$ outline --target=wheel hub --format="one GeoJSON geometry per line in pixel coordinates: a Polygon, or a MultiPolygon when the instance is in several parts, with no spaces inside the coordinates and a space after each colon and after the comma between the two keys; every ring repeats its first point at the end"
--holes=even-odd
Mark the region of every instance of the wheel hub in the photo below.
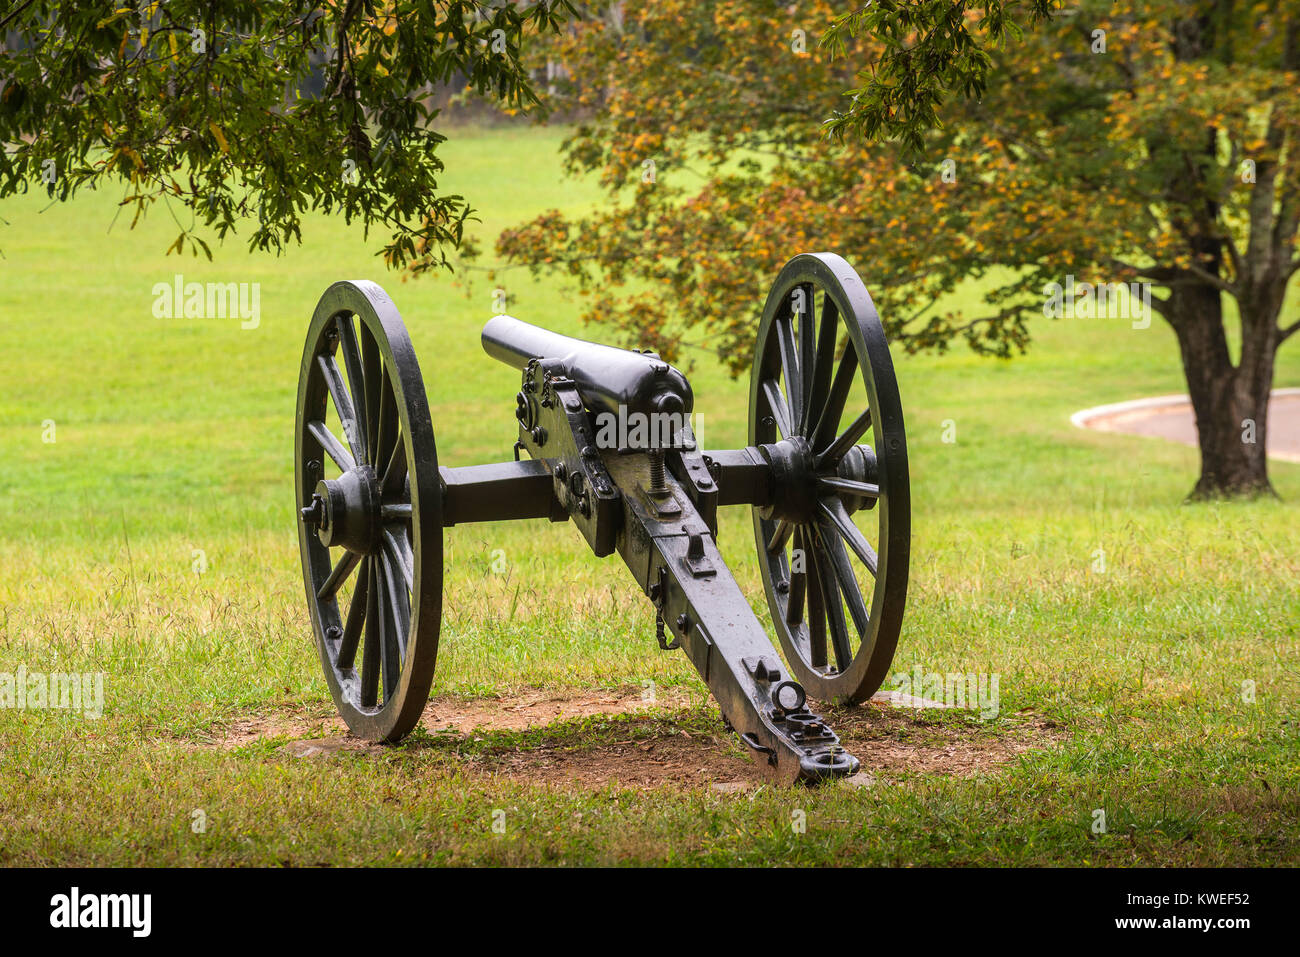
{"type": "MultiPolygon", "coordinates": [[[[799,435],[760,447],[771,467],[773,487],[772,504],[761,512],[764,518],[785,520],[799,525],[816,520],[818,492],[815,456],[807,440],[799,435]]],[[[873,484],[880,480],[876,454],[869,445],[857,445],[849,448],[830,474],[843,479],[873,484]]],[[[841,492],[839,496],[849,513],[864,508],[874,508],[875,500],[841,492]]]]}
{"type": "Polygon", "coordinates": [[[340,546],[358,554],[370,554],[377,548],[382,528],[380,517],[381,499],[377,475],[370,465],[360,465],[337,478],[321,480],[314,491],[311,504],[302,510],[303,520],[316,526],[316,533],[321,543],[328,547],[340,546]]]}
{"type": "MultiPolygon", "coordinates": [[[[871,484],[879,484],[879,470],[876,454],[870,445],[856,445],[851,447],[837,465],[836,473],[839,478],[871,484]]],[[[863,498],[849,494],[841,494],[840,498],[850,514],[862,508],[870,509],[875,507],[876,498],[863,498]]]]}
{"type": "Polygon", "coordinates": [[[761,446],[761,450],[769,462],[772,480],[772,503],[761,512],[764,518],[781,519],[798,524],[809,522],[815,518],[817,495],[813,452],[805,437],[796,435],[771,444],[761,446]]]}

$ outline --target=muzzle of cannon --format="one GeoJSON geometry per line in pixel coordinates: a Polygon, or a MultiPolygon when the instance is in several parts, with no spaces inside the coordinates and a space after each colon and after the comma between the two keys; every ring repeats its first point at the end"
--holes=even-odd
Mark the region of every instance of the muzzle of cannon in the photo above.
{"type": "Polygon", "coordinates": [[[687,377],[654,354],[613,348],[552,333],[507,316],[494,317],[482,330],[485,351],[521,371],[514,461],[456,468],[439,466],[424,383],[402,320],[385,291],[370,281],[338,281],[319,300],[307,337],[299,379],[295,457],[300,546],[306,592],[318,653],[337,708],[354,735],[394,743],[416,726],[429,697],[441,628],[444,527],[520,518],[573,522],[598,557],[617,553],[655,609],[658,647],[685,652],[715,697],[723,716],[771,780],[785,782],[853,774],[860,765],[808,701],[859,702],[873,694],[886,678],[901,628],[908,578],[910,505],[906,445],[900,399],[885,334],[866,287],[842,257],[824,253],[798,255],[780,271],[758,322],[749,400],[748,444],[736,450],[700,450],[688,421],[695,400],[687,377]],[[717,509],[750,506],[767,605],[784,660],[718,551],[717,509]],[[605,427],[638,418],[647,426],[639,431],[605,427]]]}

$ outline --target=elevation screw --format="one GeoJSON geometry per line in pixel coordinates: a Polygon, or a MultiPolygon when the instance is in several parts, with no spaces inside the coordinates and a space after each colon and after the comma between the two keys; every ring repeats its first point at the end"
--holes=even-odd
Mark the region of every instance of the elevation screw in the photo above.
{"type": "Polygon", "coordinates": [[[664,456],[664,450],[656,448],[649,451],[650,473],[650,485],[648,490],[651,495],[660,495],[667,492],[664,456]]]}

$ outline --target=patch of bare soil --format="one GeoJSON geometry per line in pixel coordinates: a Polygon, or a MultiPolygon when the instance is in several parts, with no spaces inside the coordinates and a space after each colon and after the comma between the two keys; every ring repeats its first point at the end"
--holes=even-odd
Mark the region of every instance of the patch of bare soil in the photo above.
{"type": "MultiPolygon", "coordinates": [[[[647,700],[642,689],[628,687],[617,691],[584,693],[529,690],[510,698],[468,698],[452,695],[442,695],[431,698],[423,713],[420,726],[433,733],[457,732],[520,731],[547,726],[557,722],[588,717],[643,713],[651,709],[677,709],[689,707],[693,702],[688,693],[659,691],[654,700],[647,700]]],[[[334,712],[315,714],[300,710],[286,709],[238,718],[219,728],[202,743],[225,750],[240,748],[268,738],[323,738],[335,736],[351,737],[342,719],[334,712]]],[[[366,743],[353,738],[359,748],[366,743]]]]}
{"type": "MultiPolygon", "coordinates": [[[[661,695],[653,702],[644,701],[641,689],[627,688],[609,692],[573,693],[529,691],[508,699],[441,696],[431,699],[422,719],[423,728],[436,734],[440,746],[468,743],[485,732],[538,729],[563,721],[592,716],[646,715],[646,726],[628,725],[628,739],[583,746],[568,735],[523,748],[491,749],[458,757],[466,773],[497,775],[537,783],[596,789],[615,783],[640,788],[711,786],[721,792],[743,791],[762,783],[760,772],[720,721],[715,733],[673,726],[673,713],[691,706],[689,694],[661,695]]],[[[1030,750],[1048,747],[1064,735],[1047,721],[1032,715],[1017,715],[1010,727],[1003,723],[996,732],[979,724],[923,721],[921,706],[936,707],[932,703],[881,695],[861,707],[828,709],[823,712],[846,746],[862,763],[862,772],[849,782],[860,786],[914,772],[969,776],[1003,767],[1030,750]]],[[[227,749],[249,745],[263,738],[295,738],[278,750],[289,758],[320,758],[379,751],[383,748],[349,735],[339,717],[279,712],[235,721],[211,742],[214,746],[227,749]]]]}
{"type": "Polygon", "coordinates": [[[729,734],[720,727],[717,734],[669,732],[650,738],[603,744],[592,748],[574,749],[545,747],[496,753],[471,759],[471,767],[476,770],[532,782],[598,790],[614,782],[623,786],[650,789],[666,786],[700,786],[722,781],[759,782],[757,770],[748,758],[731,753],[724,738],[729,734]]]}
{"type": "Polygon", "coordinates": [[[509,699],[470,699],[451,696],[439,696],[432,699],[424,712],[422,724],[427,730],[492,731],[517,731],[546,726],[555,722],[594,716],[610,716],[664,709],[688,708],[693,702],[685,691],[673,692],[659,691],[653,701],[646,700],[641,689],[626,688],[619,691],[587,693],[528,691],[509,699]]]}
{"type": "MultiPolygon", "coordinates": [[[[762,775],[731,734],[720,728],[716,734],[668,730],[653,737],[583,749],[535,748],[497,753],[471,760],[476,768],[514,778],[596,789],[613,782],[646,788],[708,784],[720,792],[745,791],[762,783],[762,775]]],[[[996,733],[975,725],[922,723],[915,708],[875,699],[860,707],[823,710],[845,747],[861,761],[861,772],[848,782],[855,786],[868,786],[903,774],[933,773],[964,777],[992,771],[1012,763],[1021,754],[1048,746],[1064,735],[1041,718],[1020,714],[1012,727],[996,733]]]]}
{"type": "Polygon", "coordinates": [[[1032,750],[1045,748],[1065,738],[1063,732],[1044,719],[1030,714],[1016,715],[1014,723],[994,731],[977,724],[923,724],[914,707],[902,707],[873,699],[861,707],[828,709],[825,715],[846,748],[862,762],[863,769],[874,774],[901,773],[938,773],[954,776],[970,776],[1013,763],[1018,756],[1032,750]]]}
{"type": "Polygon", "coordinates": [[[320,737],[327,735],[347,735],[347,728],[337,714],[332,712],[327,716],[314,716],[298,709],[287,709],[267,714],[258,714],[233,720],[222,727],[215,729],[211,737],[204,739],[203,743],[224,750],[232,750],[254,744],[266,739],[284,738],[320,737]]]}

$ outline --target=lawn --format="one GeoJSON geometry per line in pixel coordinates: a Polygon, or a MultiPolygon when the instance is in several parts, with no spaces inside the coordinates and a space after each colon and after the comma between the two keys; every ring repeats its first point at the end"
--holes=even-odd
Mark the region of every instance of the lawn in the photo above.
{"type": "MultiPolygon", "coordinates": [[[[616,559],[594,560],[574,529],[538,523],[448,529],[446,607],[434,694],[438,712],[493,714],[492,730],[456,733],[425,727],[399,748],[342,747],[315,754],[301,742],[338,735],[303,603],[292,489],[294,400],[302,339],[317,297],[336,278],[375,278],[402,309],[423,368],[442,464],[480,464],[510,457],[517,374],[485,356],[477,339],[497,284],[506,287],[514,316],[585,336],[568,289],[520,271],[401,281],[372,254],[381,243],[337,222],[309,220],[306,244],[276,259],[228,242],[212,261],[163,255],[178,228],[162,207],[132,231],[110,194],[87,194],[62,207],[36,194],[0,204],[0,450],[0,672],[103,672],[104,715],[0,708],[0,864],[708,863],[1225,865],[1300,863],[1300,766],[1296,704],[1300,681],[1300,465],[1270,465],[1281,501],[1184,506],[1195,476],[1197,452],[1171,443],[1074,429],[1068,415],[1087,406],[1183,390],[1174,335],[1157,321],[1143,331],[1122,320],[1040,320],[1028,355],[1006,363],[967,355],[896,356],[910,443],[914,539],[909,609],[893,670],[998,674],[1000,712],[872,710],[839,716],[861,741],[866,785],[779,789],[748,782],[743,756],[687,660],[656,649],[652,612],[616,559]],[[185,280],[260,284],[260,322],[155,318],[153,286],[185,280]],[[542,724],[507,719],[511,708],[549,715],[542,724]]],[[[556,129],[466,130],[447,143],[448,184],[479,206],[483,239],[548,207],[579,210],[601,199],[594,185],[561,177],[556,129]]],[[[747,382],[730,380],[707,351],[688,356],[708,447],[743,445],[747,382]]],[[[748,514],[734,509],[724,516],[719,545],[758,610],[764,608],[748,514]]],[[[1300,386],[1300,345],[1281,352],[1276,386],[1300,386]]],[[[757,315],[764,289],[734,307],[757,315]]]]}

